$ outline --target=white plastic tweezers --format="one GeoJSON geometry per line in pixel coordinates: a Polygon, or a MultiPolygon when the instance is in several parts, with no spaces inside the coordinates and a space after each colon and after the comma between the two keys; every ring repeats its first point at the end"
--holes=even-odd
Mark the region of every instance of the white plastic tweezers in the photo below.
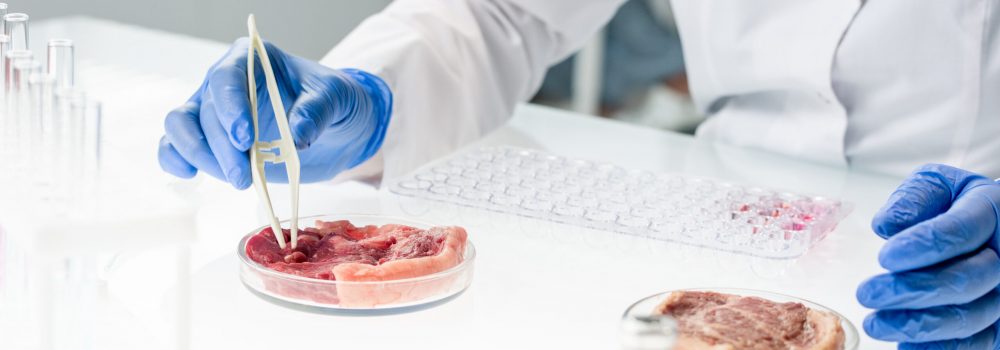
{"type": "Polygon", "coordinates": [[[247,68],[249,97],[254,129],[254,142],[251,148],[250,160],[253,170],[252,175],[253,183],[270,216],[270,224],[278,244],[283,250],[286,246],[280,223],[274,212],[266,182],[265,167],[266,162],[274,164],[285,163],[291,195],[292,217],[290,221],[290,240],[292,249],[296,247],[297,235],[300,171],[300,164],[297,152],[291,133],[284,107],[279,93],[267,52],[256,28],[255,18],[252,13],[248,19],[249,41],[248,63],[247,68]],[[265,77],[267,89],[280,135],[280,139],[268,142],[260,141],[258,118],[256,83],[254,74],[255,50],[259,56],[265,77]]]}

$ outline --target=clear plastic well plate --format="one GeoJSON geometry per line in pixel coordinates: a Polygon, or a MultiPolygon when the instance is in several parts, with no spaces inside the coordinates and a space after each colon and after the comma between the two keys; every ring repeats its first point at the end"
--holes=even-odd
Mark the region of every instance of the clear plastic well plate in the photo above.
{"type": "MultiPolygon", "coordinates": [[[[467,241],[463,259],[461,263],[444,271],[424,276],[396,280],[363,282],[314,279],[280,272],[268,268],[250,259],[246,253],[247,240],[268,226],[263,226],[252,231],[243,237],[236,251],[241,261],[240,278],[247,287],[261,295],[297,305],[328,310],[381,310],[411,308],[442,301],[463,291],[471,284],[476,251],[471,241],[467,241]]],[[[368,215],[329,215],[299,218],[299,227],[312,227],[316,220],[330,221],[349,220],[354,226],[398,224],[424,229],[431,228],[428,224],[397,218],[368,215]]]]}
{"type": "Polygon", "coordinates": [[[845,317],[833,310],[818,304],[792,296],[776,293],[749,289],[731,288],[696,288],[671,291],[660,293],[641,299],[627,308],[622,319],[623,343],[635,343],[632,339],[628,339],[632,334],[624,334],[625,330],[633,330],[637,328],[628,324],[638,319],[645,319],[652,315],[655,309],[673,292],[692,291],[713,292],[736,295],[746,297],[756,297],[780,303],[791,302],[799,303],[811,309],[826,312],[837,316],[840,320],[840,325],[844,332],[844,350],[857,350],[859,345],[859,335],[853,324],[845,317]]]}
{"type": "Polygon", "coordinates": [[[568,158],[539,151],[509,147],[486,147],[456,155],[426,166],[390,185],[390,189],[395,193],[574,225],[770,258],[793,258],[804,254],[811,246],[825,237],[850,210],[849,206],[836,199],[782,192],[675,174],[661,174],[625,168],[613,164],[568,158]]]}

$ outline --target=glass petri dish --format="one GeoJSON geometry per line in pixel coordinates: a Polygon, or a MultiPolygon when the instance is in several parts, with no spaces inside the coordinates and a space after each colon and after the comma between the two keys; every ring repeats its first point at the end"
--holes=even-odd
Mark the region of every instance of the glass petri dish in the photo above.
{"type": "MultiPolygon", "coordinates": [[[[431,274],[412,278],[383,281],[339,281],[316,279],[274,271],[250,259],[245,252],[248,239],[269,226],[262,226],[246,234],[238,244],[237,253],[240,259],[240,279],[247,287],[260,296],[301,307],[318,311],[357,310],[380,310],[407,309],[435,304],[463,292],[471,283],[476,252],[471,241],[467,240],[462,262],[446,270],[431,274]]],[[[347,215],[325,215],[299,218],[299,228],[313,226],[316,220],[330,221],[349,220],[354,226],[397,224],[427,229],[434,225],[405,219],[372,215],[351,214],[347,215]]],[[[288,220],[282,222],[283,227],[287,227],[288,220]]]]}
{"type": "MultiPolygon", "coordinates": [[[[782,294],[758,290],[734,288],[694,288],[669,291],[656,294],[643,298],[629,306],[622,317],[623,332],[627,329],[626,324],[633,324],[636,319],[642,320],[652,315],[654,309],[668,297],[672,292],[685,291],[694,291],[713,292],[737,295],[747,297],[757,297],[780,303],[789,302],[795,302],[800,303],[811,309],[827,312],[836,316],[840,319],[840,325],[845,334],[844,350],[858,350],[860,338],[857,330],[849,320],[839,313],[829,308],[804,299],[782,294]]],[[[629,335],[622,334],[624,343],[624,337],[629,335]]]]}

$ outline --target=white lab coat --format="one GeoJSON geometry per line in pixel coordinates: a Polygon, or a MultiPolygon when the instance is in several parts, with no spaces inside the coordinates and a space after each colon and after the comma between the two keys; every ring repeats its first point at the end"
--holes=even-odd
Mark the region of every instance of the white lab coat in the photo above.
{"type": "MultiPolygon", "coordinates": [[[[810,160],[902,175],[927,161],[945,163],[1000,177],[1000,29],[998,0],[871,0],[673,0],[673,9],[681,34],[693,97],[698,108],[711,117],[697,131],[699,137],[780,153],[810,160]]],[[[610,19],[622,0],[397,0],[380,13],[368,18],[321,61],[328,66],[362,68],[385,78],[395,95],[394,117],[381,153],[354,172],[380,172],[387,177],[397,176],[471,141],[504,123],[517,103],[528,100],[540,84],[547,68],[578,49],[610,19]]]]}

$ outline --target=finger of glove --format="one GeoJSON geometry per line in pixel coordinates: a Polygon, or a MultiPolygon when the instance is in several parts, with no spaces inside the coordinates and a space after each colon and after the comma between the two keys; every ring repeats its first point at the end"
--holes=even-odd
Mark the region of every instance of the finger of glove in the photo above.
{"type": "MultiPolygon", "coordinates": [[[[321,83],[305,84],[303,92],[290,115],[291,124],[299,148],[314,147],[321,142],[326,148],[335,148],[345,151],[346,162],[352,167],[371,157],[381,145],[391,116],[392,104],[392,94],[385,82],[378,77],[356,69],[343,69],[328,74],[321,83]]],[[[295,64],[318,66],[309,69],[321,70],[329,69],[310,62],[300,62],[295,64]]],[[[296,63],[301,60],[291,57],[296,63]]]]}
{"type": "Polygon", "coordinates": [[[879,253],[879,262],[886,269],[895,272],[920,268],[936,264],[963,254],[977,250],[992,238],[996,231],[998,213],[989,192],[996,191],[995,185],[978,186],[964,191],[945,213],[911,227],[890,238],[879,253]]]}
{"type": "MultiPolygon", "coordinates": [[[[342,84],[330,84],[323,87],[328,91],[321,91],[309,90],[299,96],[294,102],[289,114],[290,126],[296,146],[300,150],[307,148],[314,143],[317,139],[334,120],[334,104],[350,104],[355,102],[343,96],[344,92],[340,91],[342,84]]],[[[343,140],[348,143],[352,140],[343,140]]]]}
{"type": "Polygon", "coordinates": [[[868,316],[864,321],[864,328],[867,333],[874,338],[887,341],[902,342],[928,342],[952,339],[967,338],[985,329],[995,323],[1000,316],[1000,297],[996,291],[992,291],[984,296],[968,304],[943,306],[913,310],[881,310],[868,316]]]}
{"type": "Polygon", "coordinates": [[[249,41],[245,38],[237,40],[223,58],[218,61],[209,74],[207,86],[208,93],[212,96],[216,115],[226,133],[227,138],[235,148],[241,151],[245,151],[249,149],[253,142],[251,113],[247,77],[247,60],[249,41]]]}
{"type": "Polygon", "coordinates": [[[969,303],[995,289],[1000,283],[1000,258],[992,248],[986,248],[970,256],[965,256],[928,268],[912,271],[878,275],[862,283],[857,290],[857,299],[863,306],[874,309],[912,309],[969,303]]]}
{"type": "Polygon", "coordinates": [[[247,189],[251,184],[251,177],[249,159],[248,153],[238,149],[230,143],[223,125],[215,113],[216,109],[213,105],[214,99],[210,99],[205,101],[201,110],[201,126],[204,132],[211,150],[215,156],[222,171],[225,176],[225,180],[238,189],[247,189]]]}
{"type": "Polygon", "coordinates": [[[919,343],[903,343],[899,344],[898,349],[903,350],[970,350],[993,349],[997,349],[999,345],[997,341],[997,327],[995,325],[967,338],[946,340],[933,342],[919,343]]]}
{"type": "Polygon", "coordinates": [[[197,168],[196,168],[185,160],[170,143],[165,135],[160,139],[158,153],[158,160],[161,167],[166,172],[178,177],[187,179],[194,177],[197,173],[197,168]]]}
{"type": "Polygon", "coordinates": [[[180,156],[197,169],[219,179],[226,179],[210,147],[202,130],[199,119],[200,104],[190,102],[170,112],[165,119],[166,139],[174,148],[180,156]]]}
{"type": "Polygon", "coordinates": [[[961,170],[943,165],[932,164],[920,167],[903,182],[890,196],[886,203],[873,217],[872,228],[881,237],[888,238],[916,224],[934,217],[946,211],[957,194],[964,179],[960,174],[961,170]]]}

